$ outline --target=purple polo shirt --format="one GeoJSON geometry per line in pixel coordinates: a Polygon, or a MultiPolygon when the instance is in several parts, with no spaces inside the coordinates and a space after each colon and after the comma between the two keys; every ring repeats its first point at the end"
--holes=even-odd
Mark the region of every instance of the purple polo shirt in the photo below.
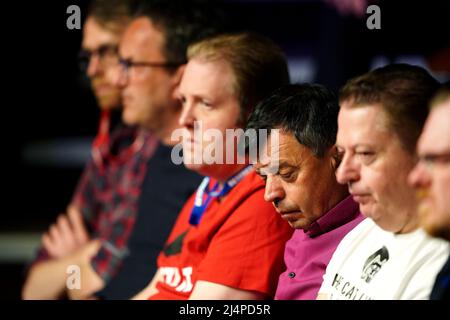
{"type": "Polygon", "coordinates": [[[324,274],[327,266],[336,248],[344,236],[365,218],[360,214],[358,204],[354,201],[352,197],[348,196],[315,222],[311,226],[309,230],[305,232],[301,229],[295,230],[292,237],[286,244],[284,258],[287,270],[280,275],[277,289],[275,297],[276,300],[302,300],[315,299],[322,283],[324,274]]]}

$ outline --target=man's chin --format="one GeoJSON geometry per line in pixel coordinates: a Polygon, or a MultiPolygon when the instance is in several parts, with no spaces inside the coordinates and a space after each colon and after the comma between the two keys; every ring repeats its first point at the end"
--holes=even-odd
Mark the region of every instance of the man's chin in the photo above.
{"type": "Polygon", "coordinates": [[[124,107],[122,113],[122,120],[125,124],[130,126],[139,125],[138,117],[132,112],[130,111],[129,107],[124,107]]]}
{"type": "Polygon", "coordinates": [[[121,101],[116,99],[100,98],[98,99],[97,100],[98,104],[101,110],[110,110],[117,109],[121,107],[121,101]]]}
{"type": "Polygon", "coordinates": [[[371,218],[375,220],[377,215],[374,209],[374,207],[368,204],[363,204],[359,203],[359,209],[362,215],[363,215],[368,218],[371,218]]]}
{"type": "Polygon", "coordinates": [[[431,236],[436,237],[443,238],[450,241],[450,236],[449,238],[450,230],[450,225],[446,225],[445,222],[441,221],[437,215],[436,209],[430,206],[419,206],[419,219],[421,227],[431,236]]]}
{"type": "Polygon", "coordinates": [[[208,176],[207,170],[205,170],[207,166],[204,164],[198,164],[188,161],[183,161],[184,166],[189,170],[193,171],[205,176],[208,176]]]}
{"type": "Polygon", "coordinates": [[[301,227],[296,224],[296,222],[287,221],[291,228],[296,229],[302,229],[301,227]]]}
{"type": "Polygon", "coordinates": [[[99,103],[99,108],[104,111],[113,110],[117,110],[121,107],[119,103],[115,104],[105,103],[99,103]]]}
{"type": "Polygon", "coordinates": [[[294,219],[295,218],[290,219],[286,219],[282,217],[293,229],[302,230],[303,230],[307,231],[311,225],[312,224],[308,222],[304,219],[300,218],[294,219]]]}
{"type": "Polygon", "coordinates": [[[196,150],[195,150],[193,145],[189,143],[183,142],[183,162],[186,167],[187,168],[195,171],[204,166],[202,154],[196,150]]]}

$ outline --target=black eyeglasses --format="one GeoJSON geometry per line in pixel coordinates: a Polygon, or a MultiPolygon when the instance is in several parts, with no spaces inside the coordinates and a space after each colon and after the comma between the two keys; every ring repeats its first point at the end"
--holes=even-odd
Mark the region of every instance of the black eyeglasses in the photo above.
{"type": "Polygon", "coordinates": [[[119,58],[119,63],[122,67],[124,72],[128,75],[128,73],[131,68],[138,67],[150,67],[169,68],[175,68],[185,63],[175,62],[142,62],[132,61],[132,59],[127,59],[119,58]]]}
{"type": "Polygon", "coordinates": [[[434,166],[439,165],[445,165],[450,163],[450,154],[428,154],[420,156],[419,157],[419,161],[425,164],[425,165],[428,169],[432,169],[434,166]]]}
{"type": "Polygon", "coordinates": [[[118,49],[117,45],[106,44],[101,46],[95,50],[83,50],[80,52],[78,57],[80,69],[85,72],[88,69],[92,56],[98,56],[100,64],[105,67],[112,66],[116,65],[119,62],[118,49]]]}

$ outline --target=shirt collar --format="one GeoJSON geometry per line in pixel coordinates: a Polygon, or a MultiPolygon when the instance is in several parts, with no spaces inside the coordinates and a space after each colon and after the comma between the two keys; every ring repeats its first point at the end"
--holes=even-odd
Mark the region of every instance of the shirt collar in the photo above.
{"type": "Polygon", "coordinates": [[[308,237],[312,238],[316,237],[333,230],[351,221],[360,214],[359,209],[359,205],[353,199],[351,195],[350,195],[344,199],[313,223],[312,223],[310,227],[305,233],[308,237]]]}

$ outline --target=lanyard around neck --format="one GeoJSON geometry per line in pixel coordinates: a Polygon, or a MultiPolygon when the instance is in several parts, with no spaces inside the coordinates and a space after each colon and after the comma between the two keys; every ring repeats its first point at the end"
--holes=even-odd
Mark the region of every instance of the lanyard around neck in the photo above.
{"type": "Polygon", "coordinates": [[[208,186],[210,181],[210,177],[205,177],[197,190],[194,202],[194,207],[193,207],[189,221],[190,224],[196,226],[199,222],[207,207],[213,198],[222,197],[225,195],[236,185],[252,170],[252,166],[248,166],[237,173],[225,182],[221,190],[218,192],[219,186],[219,182],[216,183],[211,190],[208,190],[208,186]],[[206,201],[203,201],[204,195],[206,192],[207,196],[206,201]]]}
{"type": "MultiPolygon", "coordinates": [[[[109,110],[103,110],[101,114],[98,133],[93,143],[91,151],[94,162],[102,173],[105,169],[105,164],[114,165],[123,165],[125,162],[130,160],[137,152],[141,150],[145,142],[145,136],[143,131],[139,131],[134,138],[134,141],[127,147],[120,151],[120,154],[114,155],[111,153],[112,143],[110,134],[111,128],[111,114],[109,110]]],[[[123,139],[122,137],[116,138],[117,139],[123,139]]]]}

